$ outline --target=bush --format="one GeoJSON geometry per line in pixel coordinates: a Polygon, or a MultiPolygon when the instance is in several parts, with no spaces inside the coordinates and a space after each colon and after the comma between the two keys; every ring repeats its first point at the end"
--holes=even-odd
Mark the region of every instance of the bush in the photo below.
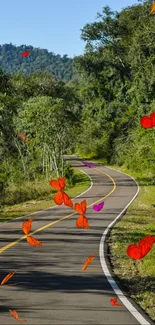
{"type": "Polygon", "coordinates": [[[67,179],[69,186],[73,186],[74,184],[74,170],[71,165],[71,164],[67,162],[68,163],[65,163],[64,171],[64,175],[67,179]]]}
{"type": "Polygon", "coordinates": [[[26,201],[38,199],[41,197],[45,196],[45,197],[51,193],[51,188],[48,183],[45,179],[41,179],[43,180],[41,181],[36,180],[35,182],[25,182],[21,185],[15,186],[17,185],[11,185],[7,192],[7,194],[4,199],[4,205],[12,205],[21,203],[26,201]]]}
{"type": "Polygon", "coordinates": [[[7,170],[6,171],[6,167],[3,163],[0,167],[0,194],[1,192],[0,201],[0,207],[2,206],[4,202],[3,202],[6,192],[6,191],[8,187],[8,178],[9,174],[7,170]]]}

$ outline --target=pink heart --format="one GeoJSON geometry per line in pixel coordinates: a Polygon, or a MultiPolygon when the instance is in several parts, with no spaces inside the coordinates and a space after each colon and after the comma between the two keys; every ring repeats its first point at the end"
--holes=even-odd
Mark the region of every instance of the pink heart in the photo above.
{"type": "Polygon", "coordinates": [[[104,202],[102,202],[98,204],[93,206],[93,209],[96,211],[100,211],[103,207],[104,206],[104,202]]]}
{"type": "Polygon", "coordinates": [[[133,244],[129,245],[126,252],[128,256],[134,259],[141,259],[146,256],[151,249],[155,242],[155,236],[153,236],[147,235],[147,236],[143,238],[143,239],[139,241],[137,245],[135,244],[133,244]]]}
{"type": "Polygon", "coordinates": [[[88,167],[91,168],[95,167],[95,165],[94,164],[90,162],[86,162],[82,161],[83,164],[88,167]]]}
{"type": "Polygon", "coordinates": [[[95,167],[95,165],[94,164],[90,162],[89,164],[88,162],[88,167],[91,168],[95,167]]]}

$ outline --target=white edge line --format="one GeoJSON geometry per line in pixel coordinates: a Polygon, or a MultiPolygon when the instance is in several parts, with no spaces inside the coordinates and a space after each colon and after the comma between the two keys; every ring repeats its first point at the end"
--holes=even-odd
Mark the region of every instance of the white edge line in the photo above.
{"type": "MultiPolygon", "coordinates": [[[[129,311],[136,319],[141,325],[151,325],[130,302],[125,296],[116,283],[111,274],[106,263],[105,256],[105,252],[104,245],[106,238],[106,236],[112,227],[116,222],[122,215],[124,212],[135,199],[137,196],[139,192],[139,186],[138,184],[133,177],[123,172],[119,171],[116,170],[106,166],[105,167],[112,170],[126,175],[133,179],[137,186],[137,191],[133,198],[131,200],[122,211],[108,226],[105,230],[101,238],[99,249],[100,262],[104,273],[109,283],[115,292],[118,297],[126,307],[129,311]]],[[[101,167],[103,166],[104,167],[102,164],[101,167]]]]}
{"type": "Polygon", "coordinates": [[[106,263],[105,256],[105,252],[104,245],[106,238],[106,236],[110,230],[116,222],[122,215],[125,211],[131,204],[134,201],[138,194],[140,189],[138,184],[133,177],[128,174],[125,173],[109,167],[105,166],[101,164],[100,167],[105,167],[112,170],[126,175],[130,177],[136,183],[137,187],[137,191],[133,198],[130,201],[117,217],[111,222],[105,230],[102,236],[100,241],[99,250],[100,262],[104,273],[109,283],[114,291],[118,297],[137,321],[142,325],[151,325],[130,302],[125,296],[116,283],[111,274],[106,263]]]}
{"type": "MultiPolygon", "coordinates": [[[[101,238],[101,239],[99,247],[99,253],[101,265],[104,273],[108,281],[115,292],[116,294],[126,307],[133,316],[138,320],[141,325],[151,325],[150,323],[145,320],[145,319],[128,300],[118,286],[114,280],[106,264],[106,263],[104,255],[104,244],[106,237],[107,234],[112,227],[115,222],[120,218],[123,213],[133,201],[135,199],[139,192],[139,186],[133,177],[127,174],[105,166],[107,168],[118,172],[124,174],[128,176],[134,180],[138,188],[136,193],[132,199],[122,211],[114,220],[105,230],[101,238]]],[[[87,192],[92,188],[93,184],[93,182],[91,178],[87,173],[80,169],[79,170],[88,176],[91,182],[91,183],[90,187],[79,195],[74,198],[74,199],[81,196],[87,192]]],[[[45,210],[38,211],[15,219],[7,221],[7,223],[10,222],[21,219],[27,216],[36,214],[45,210]]],[[[47,209],[46,210],[51,209],[56,207],[58,205],[56,205],[52,207],[47,209]]],[[[101,165],[102,168],[105,165],[101,165]]]]}
{"type": "MultiPolygon", "coordinates": [[[[45,211],[49,211],[47,210],[52,209],[56,207],[57,206],[59,205],[55,205],[53,206],[48,208],[44,210],[40,210],[33,213],[30,213],[30,214],[19,217],[12,220],[5,221],[7,222],[5,223],[14,222],[16,220],[18,220],[29,216],[32,215],[45,211]]],[[[81,196],[90,190],[91,190],[92,186],[93,186],[93,182],[91,178],[87,173],[80,169],[79,169],[80,171],[88,176],[91,182],[91,184],[89,188],[85,191],[81,193],[81,194],[77,196],[72,199],[73,201],[76,197],[77,198],[81,196]]]]}

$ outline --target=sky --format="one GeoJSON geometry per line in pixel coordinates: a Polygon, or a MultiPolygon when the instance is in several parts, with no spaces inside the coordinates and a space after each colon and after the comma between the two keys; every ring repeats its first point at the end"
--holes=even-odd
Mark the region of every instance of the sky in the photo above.
{"type": "Polygon", "coordinates": [[[107,5],[114,11],[120,11],[124,8],[134,4],[138,4],[138,0],[59,0],[6,0],[1,1],[0,8],[1,15],[0,20],[0,45],[12,43],[14,45],[18,46],[23,45],[46,49],[50,52],[62,55],[66,54],[70,57],[83,54],[85,45],[85,42],[80,39],[81,31],[85,24],[94,22],[98,12],[102,12],[102,8],[107,5]]]}

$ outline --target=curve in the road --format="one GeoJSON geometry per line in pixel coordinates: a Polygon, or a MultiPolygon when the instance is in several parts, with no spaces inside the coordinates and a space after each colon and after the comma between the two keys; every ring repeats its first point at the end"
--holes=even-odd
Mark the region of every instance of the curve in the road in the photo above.
{"type": "MultiPolygon", "coordinates": [[[[125,295],[120,289],[113,278],[108,268],[107,262],[105,254],[105,240],[108,233],[115,223],[120,219],[122,215],[128,207],[131,204],[138,194],[139,190],[138,184],[135,181],[131,176],[124,173],[121,173],[126,175],[132,179],[137,185],[137,191],[133,198],[130,201],[126,206],[119,214],[106,228],[101,238],[99,249],[100,262],[105,275],[110,285],[118,297],[123,303],[128,310],[137,321],[142,325],[151,325],[141,314],[130,302],[126,297],[125,295]]],[[[106,195],[98,200],[87,206],[90,207],[99,202],[103,200],[109,196],[114,192],[116,188],[116,184],[114,178],[109,175],[103,171],[97,168],[93,168],[99,171],[99,173],[104,174],[110,179],[112,180],[113,186],[112,190],[106,195]]],[[[32,235],[52,226],[66,219],[67,219],[76,214],[76,212],[74,212],[60,219],[43,226],[37,229],[33,232],[30,234],[32,235]]],[[[23,236],[17,240],[12,242],[7,245],[3,246],[0,250],[0,254],[1,253],[7,250],[21,241],[27,237],[25,235],[23,236]]],[[[91,185],[88,190],[82,193],[78,196],[77,197],[81,196],[92,188],[93,184],[92,179],[91,181],[91,185]]],[[[89,178],[91,178],[88,174],[89,178]]],[[[56,206],[52,207],[55,208],[56,206]]],[[[22,217],[25,218],[26,216],[22,217]]],[[[20,219],[22,218],[21,216],[20,219]]]]}
{"type": "MultiPolygon", "coordinates": [[[[104,273],[108,281],[118,297],[126,307],[129,311],[137,320],[141,325],[151,325],[137,310],[130,302],[125,296],[116,283],[111,274],[106,262],[105,249],[105,243],[106,237],[109,232],[115,224],[115,223],[119,221],[119,220],[123,214],[135,199],[137,196],[139,192],[139,187],[137,183],[134,178],[127,174],[119,171],[118,172],[126,175],[133,179],[137,186],[137,191],[133,198],[130,201],[117,217],[111,222],[105,230],[101,238],[100,244],[99,247],[99,253],[101,265],[104,273]]],[[[106,167],[110,169],[112,168],[106,167]]]]}
{"type": "MultiPolygon", "coordinates": [[[[74,212],[60,219],[50,223],[30,233],[31,236],[37,233],[54,225],[76,214],[76,212],[74,212]]],[[[108,177],[110,178],[113,183],[113,189],[106,195],[100,199],[87,206],[88,207],[90,207],[97,203],[98,203],[103,200],[109,196],[114,192],[116,188],[116,184],[114,179],[111,176],[104,172],[96,168],[100,173],[104,174],[108,177]]],[[[26,239],[27,235],[24,235],[17,240],[12,242],[7,245],[6,245],[0,249],[0,254],[7,250],[13,246],[17,244],[23,240],[26,239]]],[[[81,194],[82,195],[87,192],[91,189],[91,186],[88,190],[81,194]]],[[[55,207],[54,205],[53,209],[55,207]]]]}

